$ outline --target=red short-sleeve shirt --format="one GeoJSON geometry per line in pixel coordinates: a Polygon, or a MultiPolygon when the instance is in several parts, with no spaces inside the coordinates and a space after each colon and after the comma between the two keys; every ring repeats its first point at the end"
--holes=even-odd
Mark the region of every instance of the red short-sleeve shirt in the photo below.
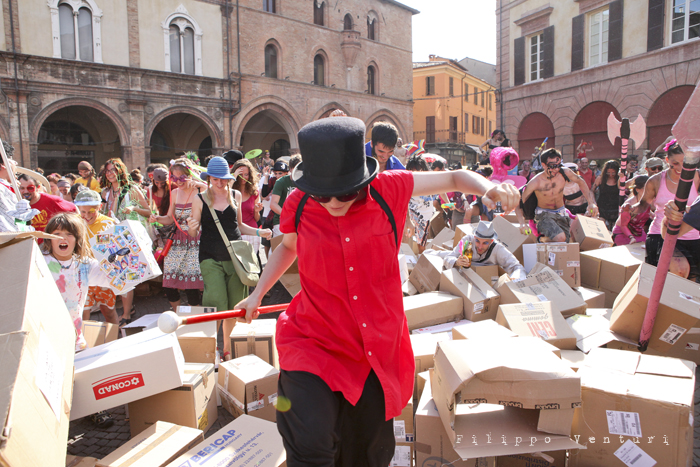
{"type": "MultiPolygon", "coordinates": [[[[411,396],[413,387],[414,361],[404,309],[397,255],[398,249],[390,222],[382,209],[366,188],[368,197],[354,203],[344,217],[333,217],[319,203],[309,198],[303,209],[298,232],[297,249],[301,288],[286,311],[278,319],[276,336],[281,368],[288,371],[306,371],[321,377],[333,391],[340,391],[350,403],[356,404],[362,393],[365,381],[371,369],[375,371],[384,390],[386,407],[386,420],[399,415],[411,396]]],[[[371,184],[387,202],[400,230],[406,218],[408,204],[413,188],[413,174],[407,171],[384,171],[371,184]]],[[[295,212],[304,193],[296,189],[286,198],[279,227],[283,233],[295,233],[295,212]]]]}

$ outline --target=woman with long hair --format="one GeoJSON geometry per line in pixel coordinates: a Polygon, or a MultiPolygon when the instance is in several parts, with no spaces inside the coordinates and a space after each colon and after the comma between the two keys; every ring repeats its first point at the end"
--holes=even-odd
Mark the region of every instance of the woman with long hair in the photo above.
{"type": "MultiPolygon", "coordinates": [[[[233,189],[241,193],[241,206],[242,222],[253,228],[258,228],[261,213],[263,207],[258,189],[259,173],[248,159],[242,159],[235,162],[231,169],[232,174],[235,178],[233,184],[233,189]]],[[[257,236],[243,235],[243,239],[247,241],[253,245],[253,249],[256,253],[260,250],[261,238],[257,236]]]]}
{"type": "MultiPolygon", "coordinates": [[[[175,224],[176,230],[173,236],[173,246],[164,260],[163,275],[163,289],[172,308],[175,312],[180,303],[180,290],[186,290],[189,306],[200,306],[203,283],[198,261],[200,236],[192,237],[187,233],[187,220],[191,213],[192,207],[192,199],[200,191],[193,181],[193,172],[188,159],[180,158],[171,163],[172,180],[177,189],[173,190],[170,205],[166,215],[162,216],[153,215],[148,219],[152,223],[156,222],[166,225],[175,224]]],[[[158,170],[154,171],[154,183],[158,170]]]]}
{"type": "Polygon", "coordinates": [[[644,190],[644,187],[649,177],[647,176],[638,176],[633,179],[632,193],[620,209],[620,214],[612,231],[613,239],[616,245],[624,245],[645,242],[647,237],[645,226],[650,217],[650,205],[644,201],[640,199],[644,190]]]}
{"type": "Polygon", "coordinates": [[[151,174],[151,177],[153,182],[147,189],[147,197],[152,210],[155,210],[159,216],[167,216],[170,208],[171,184],[168,169],[164,164],[156,164],[151,174]]]}
{"type": "MultiPolygon", "coordinates": [[[[101,195],[106,202],[102,213],[119,221],[132,220],[140,222],[145,228],[149,227],[147,220],[151,213],[150,208],[139,185],[132,182],[127,168],[120,158],[112,158],[106,162],[100,176],[100,185],[103,189],[101,195]]],[[[134,290],[122,295],[123,313],[120,323],[121,326],[131,323],[131,315],[135,311],[133,306],[134,290]]]]}
{"type": "Polygon", "coordinates": [[[604,164],[602,172],[597,178],[592,187],[593,192],[599,188],[598,206],[600,217],[604,219],[608,230],[612,230],[618,218],[620,204],[619,189],[619,174],[620,164],[615,160],[609,160],[604,164]]]}
{"type": "MultiPolygon", "coordinates": [[[[243,235],[247,235],[268,238],[272,236],[272,230],[255,228],[243,223],[241,209],[242,197],[240,192],[229,188],[229,183],[234,177],[230,174],[228,164],[224,158],[218,156],[211,159],[205,172],[200,175],[208,184],[208,190],[194,197],[192,201],[192,211],[187,221],[190,236],[196,237],[201,234],[199,253],[199,264],[204,283],[203,306],[215,307],[220,311],[233,309],[238,302],[248,296],[248,287],[242,283],[235,270],[227,245],[228,241],[241,240],[243,235]],[[227,238],[225,242],[212,214],[213,209],[227,238]]],[[[231,359],[231,342],[229,336],[235,324],[235,319],[228,319],[223,322],[224,349],[223,360],[231,359]]]]}

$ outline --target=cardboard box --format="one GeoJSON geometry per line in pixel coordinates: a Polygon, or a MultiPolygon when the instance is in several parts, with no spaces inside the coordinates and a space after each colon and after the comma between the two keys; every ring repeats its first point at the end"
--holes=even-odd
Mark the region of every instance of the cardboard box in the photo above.
{"type": "Polygon", "coordinates": [[[415,444],[416,466],[425,467],[434,466],[471,467],[496,467],[495,457],[463,460],[455,451],[451,441],[443,425],[433,398],[429,380],[424,383],[426,387],[416,408],[415,419],[415,444]]]}
{"type": "Polygon", "coordinates": [[[220,363],[218,385],[223,407],[236,418],[244,414],[274,422],[276,418],[275,406],[277,398],[277,383],[279,375],[279,371],[255,355],[248,355],[220,363]]]}
{"type": "MultiPolygon", "coordinates": [[[[178,336],[194,331],[201,331],[208,335],[216,334],[217,329],[217,325],[215,321],[208,322],[191,324],[178,328],[176,332],[178,336]]],[[[189,317],[209,313],[217,312],[217,307],[187,306],[179,306],[176,311],[176,314],[181,317],[189,317]]]]}
{"type": "Polygon", "coordinates": [[[497,283],[500,275],[499,272],[499,265],[473,265],[469,268],[474,271],[488,284],[493,288],[497,283]]]}
{"type": "MultiPolygon", "coordinates": [[[[661,295],[654,326],[648,347],[663,354],[667,353],[689,329],[696,327],[700,316],[700,291],[697,284],[667,272],[665,285],[661,295]]],[[[610,330],[636,342],[638,341],[647,305],[656,273],[656,268],[645,263],[637,271],[615,301],[610,322],[610,330]]]]}
{"type": "Polygon", "coordinates": [[[237,322],[230,335],[233,358],[238,358],[247,355],[256,355],[264,361],[273,366],[279,369],[279,359],[275,339],[277,319],[255,319],[250,324],[237,322]]]}
{"type": "Polygon", "coordinates": [[[75,362],[75,380],[73,392],[73,407],[71,411],[71,421],[94,413],[134,401],[182,386],[181,374],[184,370],[184,358],[174,333],[164,334],[158,329],[151,329],[92,349],[88,349],[76,355],[75,362]]]}
{"type": "Polygon", "coordinates": [[[414,442],[396,441],[395,446],[395,450],[394,455],[390,462],[389,467],[414,467],[414,442]]]}
{"type": "Polygon", "coordinates": [[[548,266],[554,270],[569,286],[573,288],[581,286],[581,271],[579,245],[575,243],[541,243],[536,245],[537,262],[548,266]]]}
{"type": "Polygon", "coordinates": [[[596,290],[581,286],[573,289],[584,301],[586,303],[587,309],[592,308],[605,308],[606,296],[605,292],[598,290],[596,290]]]}
{"type": "Polygon", "coordinates": [[[408,269],[406,256],[402,254],[398,254],[398,259],[400,275],[401,283],[405,283],[408,279],[409,273],[408,269]]]}
{"type": "Polygon", "coordinates": [[[614,243],[610,234],[603,220],[584,216],[579,214],[571,223],[570,230],[572,241],[579,243],[581,252],[603,248],[612,247],[614,243]]]}
{"type": "Polygon", "coordinates": [[[471,321],[465,319],[454,322],[450,322],[442,324],[415,329],[411,331],[411,335],[426,334],[431,334],[447,332],[451,333],[453,328],[460,325],[471,323],[471,321]]]}
{"type": "Polygon", "coordinates": [[[161,314],[146,314],[128,324],[121,327],[122,337],[131,336],[136,334],[147,330],[156,329],[158,326],[157,322],[161,314]]]}
{"type": "Polygon", "coordinates": [[[496,339],[517,337],[517,334],[493,320],[485,320],[477,322],[469,323],[463,325],[455,326],[452,330],[452,339],[456,340],[463,339],[496,339]]]}
{"type": "Polygon", "coordinates": [[[414,405],[412,400],[409,400],[408,404],[404,408],[399,416],[394,418],[394,435],[397,443],[413,443],[414,439],[414,405]]]}
{"type": "Polygon", "coordinates": [[[409,330],[411,330],[444,323],[458,321],[463,318],[463,301],[461,297],[445,292],[430,292],[402,298],[409,330]]]}
{"type": "Polygon", "coordinates": [[[402,290],[404,297],[414,295],[418,293],[417,289],[415,287],[410,281],[407,281],[402,284],[402,290]]]}
{"type": "Polygon", "coordinates": [[[429,222],[428,227],[428,238],[433,239],[448,226],[446,222],[444,213],[440,210],[436,210],[432,216],[429,222]]]}
{"type": "Polygon", "coordinates": [[[501,297],[500,304],[525,303],[534,303],[548,301],[552,302],[552,310],[558,311],[565,317],[575,314],[584,313],[586,305],[582,298],[577,294],[552,270],[545,266],[536,266],[525,280],[516,282],[510,280],[502,284],[497,290],[501,297]]]}
{"type": "Polygon", "coordinates": [[[622,447],[626,453],[627,463],[639,456],[639,462],[631,465],[685,466],[691,465],[693,456],[693,426],[695,378],[695,364],[688,361],[609,349],[594,349],[585,357],[584,366],[577,371],[581,379],[582,407],[577,412],[574,422],[574,435],[586,448],[571,453],[569,463],[571,467],[597,465],[623,465],[618,456],[622,447]]]}
{"type": "Polygon", "coordinates": [[[161,275],[162,273],[152,253],[152,242],[143,225],[136,221],[126,220],[104,230],[90,239],[90,246],[96,259],[100,264],[100,272],[108,277],[112,286],[122,294],[131,290],[138,284],[161,275]],[[127,255],[119,256],[114,255],[121,250],[127,251],[127,255]]]}
{"type": "Polygon", "coordinates": [[[88,347],[90,348],[116,340],[118,338],[119,328],[118,324],[87,320],[83,322],[82,331],[88,347]]]}
{"type": "Polygon", "coordinates": [[[461,224],[456,227],[455,231],[455,235],[454,235],[452,248],[455,248],[463,237],[467,234],[471,234],[475,231],[478,226],[478,222],[473,224],[461,224]]]}
{"type": "Polygon", "coordinates": [[[429,242],[429,247],[435,249],[436,246],[442,249],[453,249],[448,246],[453,244],[455,233],[450,227],[445,227],[432,239],[429,242]]]}
{"type": "Polygon", "coordinates": [[[96,463],[96,467],[163,467],[190,449],[204,440],[202,430],[178,425],[162,421],[157,421],[104,458],[96,463]]]}
{"type": "Polygon", "coordinates": [[[410,274],[409,279],[416,288],[419,293],[423,293],[437,290],[440,282],[440,276],[443,269],[443,259],[438,256],[423,254],[419,258],[413,270],[410,274]]]}
{"type": "Polygon", "coordinates": [[[216,433],[178,458],[166,467],[200,466],[205,464],[209,466],[223,465],[234,467],[261,465],[272,467],[280,467],[285,465],[286,453],[275,423],[245,415],[241,415],[216,433]]]}
{"type": "Polygon", "coordinates": [[[540,452],[546,449],[573,449],[579,446],[569,438],[574,408],[581,405],[579,377],[556,356],[540,347],[529,345],[533,341],[523,338],[511,338],[493,341],[479,340],[458,340],[439,343],[435,359],[435,369],[431,373],[432,394],[445,430],[456,452],[462,459],[489,456],[540,452]],[[500,443],[489,443],[490,439],[504,440],[500,443]]]}
{"type": "Polygon", "coordinates": [[[522,454],[506,456],[500,456],[496,458],[497,467],[566,467],[567,454],[567,450],[561,450],[559,451],[550,451],[532,454],[522,454]]]}
{"type": "Polygon", "coordinates": [[[402,243],[400,246],[400,254],[406,255],[407,266],[410,274],[417,262],[417,257],[410,245],[406,243],[402,243]]]}
{"type": "Polygon", "coordinates": [[[297,293],[301,291],[300,277],[298,273],[294,274],[285,273],[280,277],[279,281],[285,288],[293,298],[297,293]]]}
{"type": "Polygon", "coordinates": [[[519,226],[512,223],[500,216],[494,216],[493,225],[498,237],[498,241],[504,245],[517,258],[520,263],[524,265],[523,245],[536,243],[535,238],[531,235],[525,235],[520,232],[519,226]]]}
{"type": "Polygon", "coordinates": [[[469,268],[453,268],[443,272],[440,281],[440,290],[462,297],[463,301],[464,317],[472,321],[477,321],[496,318],[495,317],[500,300],[499,294],[474,271],[469,268]]]}
{"type": "Polygon", "coordinates": [[[66,462],[65,467],[96,467],[98,460],[97,458],[89,457],[84,457],[67,455],[66,458],[66,462]]]}
{"type": "Polygon", "coordinates": [[[0,464],[19,467],[65,465],[73,382],[73,366],[76,336],[75,328],[64,302],[33,236],[28,232],[21,236],[16,233],[1,234],[3,243],[0,248],[0,278],[0,296],[4,302],[0,310],[0,351],[2,358],[0,377],[0,464]]]}
{"type": "MultiPolygon", "coordinates": [[[[216,363],[217,327],[215,320],[210,322],[191,324],[180,327],[175,331],[186,363],[216,363]]],[[[216,312],[216,307],[207,307],[179,306],[177,310],[177,315],[181,317],[188,317],[208,313],[216,312]]]]}
{"type": "Polygon", "coordinates": [[[594,289],[606,289],[613,292],[620,292],[639,266],[644,262],[644,258],[633,254],[625,246],[620,246],[600,250],[588,251],[581,254],[582,278],[582,285],[594,289]]]}
{"type": "Polygon", "coordinates": [[[564,363],[576,372],[582,366],[585,355],[582,351],[576,350],[562,350],[561,353],[561,358],[564,363]]]}
{"type": "Polygon", "coordinates": [[[496,323],[511,330],[520,336],[538,337],[560,349],[567,350],[576,350],[576,337],[561,313],[552,309],[551,301],[534,303],[499,305],[496,323]]]}
{"type": "Polygon", "coordinates": [[[634,344],[634,342],[610,331],[610,323],[608,319],[601,315],[574,315],[566,319],[576,337],[576,345],[583,353],[588,353],[591,349],[601,347],[611,342],[616,341],[624,342],[627,344],[634,344]]]}
{"type": "Polygon", "coordinates": [[[218,414],[215,394],[216,382],[214,378],[214,364],[185,363],[181,386],[177,388],[129,403],[129,417],[131,436],[135,436],[158,421],[163,421],[198,429],[205,433],[217,420],[218,414]]]}
{"type": "MultiPolygon", "coordinates": [[[[270,254],[281,244],[284,237],[284,235],[280,235],[270,239],[270,254]]],[[[298,267],[298,261],[296,258],[287,270],[286,270],[284,274],[299,274],[298,267]]]]}
{"type": "Polygon", "coordinates": [[[414,380],[413,404],[417,404],[424,387],[425,380],[417,375],[434,367],[434,355],[436,351],[438,342],[451,339],[450,332],[441,332],[433,334],[412,334],[410,337],[415,363],[414,380]]]}

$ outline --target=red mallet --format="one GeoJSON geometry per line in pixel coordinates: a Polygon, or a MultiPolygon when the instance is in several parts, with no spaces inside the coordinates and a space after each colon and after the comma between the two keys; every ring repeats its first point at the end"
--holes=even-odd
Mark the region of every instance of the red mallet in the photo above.
{"type": "MultiPolygon", "coordinates": [[[[196,315],[188,317],[181,317],[170,311],[163,313],[158,320],[158,326],[161,331],[165,333],[171,333],[176,331],[181,325],[194,324],[205,322],[236,318],[241,318],[245,317],[246,311],[245,309],[232,310],[196,315]]],[[[290,303],[280,304],[259,307],[257,311],[262,314],[286,310],[290,303]]]]}

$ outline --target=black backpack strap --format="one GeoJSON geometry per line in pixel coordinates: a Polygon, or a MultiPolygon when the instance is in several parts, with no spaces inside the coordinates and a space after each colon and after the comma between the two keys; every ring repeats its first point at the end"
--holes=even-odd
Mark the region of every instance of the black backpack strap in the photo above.
{"type": "Polygon", "coordinates": [[[310,195],[305,193],[300,201],[295,214],[295,230],[298,234],[298,228],[300,221],[302,212],[305,205],[310,195]]]}
{"type": "Polygon", "coordinates": [[[482,264],[489,259],[496,245],[496,241],[494,241],[490,246],[486,253],[485,254],[484,258],[478,261],[475,261],[474,264],[482,264]]]}
{"type": "Polygon", "coordinates": [[[378,203],[387,216],[390,223],[395,236],[395,240],[397,249],[400,245],[396,223],[394,216],[387,203],[384,199],[374,187],[370,185],[370,193],[372,196],[378,203]]]}

